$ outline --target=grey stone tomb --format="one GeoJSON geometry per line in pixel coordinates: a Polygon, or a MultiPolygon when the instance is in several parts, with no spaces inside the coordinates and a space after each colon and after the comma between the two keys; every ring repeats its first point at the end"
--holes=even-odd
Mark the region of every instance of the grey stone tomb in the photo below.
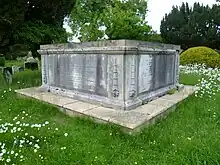
{"type": "Polygon", "coordinates": [[[177,87],[179,80],[179,56],[180,46],[129,40],[110,40],[108,41],[102,41],[79,43],[72,43],[53,45],[42,45],[38,51],[41,55],[42,63],[42,85],[40,88],[46,91],[58,94],[80,100],[120,110],[130,110],[148,102],[149,101],[168,93],[169,90],[177,87]]]}

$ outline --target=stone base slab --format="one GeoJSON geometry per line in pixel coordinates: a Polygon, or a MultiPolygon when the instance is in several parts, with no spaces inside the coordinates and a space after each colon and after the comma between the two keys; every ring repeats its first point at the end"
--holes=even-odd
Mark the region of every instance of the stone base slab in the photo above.
{"type": "Polygon", "coordinates": [[[124,111],[116,110],[109,108],[103,107],[99,105],[93,104],[86,102],[79,101],[74,99],[62,96],[48,92],[44,92],[36,88],[31,88],[16,90],[16,93],[25,96],[40,100],[47,103],[52,104],[58,107],[65,113],[70,116],[75,116],[77,115],[90,117],[97,120],[112,123],[121,126],[130,132],[138,131],[145,125],[154,123],[156,119],[164,116],[170,111],[175,109],[175,105],[185,99],[189,96],[194,93],[196,87],[190,86],[184,86],[183,90],[178,91],[171,95],[166,95],[147,103],[147,104],[138,107],[129,111],[124,111]]]}

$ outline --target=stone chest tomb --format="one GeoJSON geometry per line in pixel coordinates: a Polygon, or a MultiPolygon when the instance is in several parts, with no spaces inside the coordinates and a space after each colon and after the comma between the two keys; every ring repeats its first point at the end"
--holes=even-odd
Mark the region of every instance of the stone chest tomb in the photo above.
{"type": "Polygon", "coordinates": [[[135,108],[157,97],[167,94],[169,90],[177,87],[179,79],[179,53],[180,47],[175,45],[169,45],[130,40],[110,40],[108,41],[101,41],[82,43],[72,43],[53,45],[42,45],[38,52],[41,54],[42,66],[42,89],[54,93],[80,100],[116,109],[127,110],[135,108]]]}

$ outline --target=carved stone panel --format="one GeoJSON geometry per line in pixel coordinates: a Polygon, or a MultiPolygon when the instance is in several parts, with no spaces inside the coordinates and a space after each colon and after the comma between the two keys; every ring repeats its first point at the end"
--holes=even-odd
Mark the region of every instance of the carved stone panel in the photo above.
{"type": "Polygon", "coordinates": [[[46,85],[48,83],[47,78],[47,57],[49,56],[42,55],[41,59],[42,61],[42,85],[46,85]]]}
{"type": "Polygon", "coordinates": [[[167,68],[166,73],[166,85],[170,85],[175,83],[174,76],[175,72],[174,68],[175,70],[175,56],[173,55],[167,55],[167,64],[166,62],[167,67],[165,68],[167,68]]]}
{"type": "Polygon", "coordinates": [[[114,57],[113,59],[113,63],[112,74],[113,72],[112,77],[112,96],[115,97],[119,97],[119,89],[118,82],[119,84],[118,77],[118,68],[119,70],[118,66],[117,62],[118,63],[117,59],[118,61],[117,57],[114,57]]]}
{"type": "Polygon", "coordinates": [[[83,56],[75,55],[73,55],[72,58],[71,62],[72,61],[74,64],[75,65],[71,65],[71,76],[73,84],[73,89],[77,89],[81,90],[83,86],[82,87],[83,75],[83,56]]]}
{"type": "Polygon", "coordinates": [[[50,55],[46,57],[48,58],[48,63],[48,65],[47,63],[48,67],[49,83],[49,85],[53,86],[57,86],[58,85],[58,81],[59,77],[57,73],[58,73],[57,69],[58,65],[58,59],[57,55],[50,55]]]}
{"type": "Polygon", "coordinates": [[[125,99],[132,99],[136,97],[137,95],[138,78],[137,72],[138,68],[137,67],[138,55],[127,55],[126,58],[126,66],[124,68],[126,73],[125,76],[126,80],[125,78],[126,83],[125,92],[126,90],[125,95],[125,99]]]}
{"type": "Polygon", "coordinates": [[[97,63],[96,80],[96,93],[99,95],[103,96],[107,96],[107,92],[108,78],[107,70],[108,62],[108,56],[103,54],[104,55],[101,55],[97,56],[97,63]]]}
{"type": "Polygon", "coordinates": [[[83,61],[84,59],[83,65],[82,67],[84,68],[83,77],[83,90],[93,92],[95,92],[96,88],[97,69],[97,56],[95,55],[85,55],[83,61]]]}
{"type": "Polygon", "coordinates": [[[153,60],[153,56],[151,55],[140,55],[139,64],[138,69],[139,67],[139,73],[138,77],[139,85],[138,84],[139,89],[139,93],[143,93],[148,91],[152,89],[153,81],[153,68],[152,64],[153,60]]]}
{"type": "Polygon", "coordinates": [[[166,60],[167,62],[167,56],[161,55],[155,55],[154,58],[155,58],[154,61],[154,68],[155,66],[154,71],[155,71],[154,74],[155,76],[154,89],[157,89],[165,86],[166,84],[164,83],[166,83],[165,79],[166,75],[167,64],[166,60]]]}

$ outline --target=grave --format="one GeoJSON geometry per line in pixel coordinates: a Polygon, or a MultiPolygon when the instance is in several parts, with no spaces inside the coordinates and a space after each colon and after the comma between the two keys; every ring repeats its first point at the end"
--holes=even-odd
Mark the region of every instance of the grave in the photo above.
{"type": "Polygon", "coordinates": [[[102,106],[125,110],[133,109],[155,98],[166,94],[169,90],[177,87],[179,78],[179,46],[145,42],[126,40],[117,40],[115,41],[101,41],[77,44],[46,45],[41,46],[41,50],[37,51],[41,54],[42,64],[42,69],[43,87],[48,91],[80,100],[92,102],[96,104],[101,104],[102,106]]]}
{"type": "Polygon", "coordinates": [[[7,83],[8,82],[10,85],[12,82],[12,76],[13,72],[12,71],[12,67],[5,67],[3,70],[3,75],[7,83]]]}
{"type": "Polygon", "coordinates": [[[24,67],[22,66],[12,66],[12,73],[14,74],[18,72],[23,72],[24,71],[24,67]]]}
{"type": "Polygon", "coordinates": [[[180,46],[131,40],[110,40],[106,41],[102,41],[78,43],[71,43],[51,45],[41,45],[40,50],[37,52],[41,54],[42,87],[35,88],[21,89],[16,91],[18,94],[36,99],[58,106],[62,111],[71,116],[78,115],[85,115],[102,121],[114,123],[132,131],[136,130],[146,123],[154,122],[156,118],[162,116],[171,109],[178,103],[185,99],[195,91],[194,87],[188,86],[180,89],[179,78],[179,56],[180,46]],[[168,95],[169,91],[177,88],[173,95],[168,95]]]}
{"type": "Polygon", "coordinates": [[[27,69],[34,70],[38,70],[38,61],[32,57],[32,54],[30,50],[29,53],[28,53],[26,61],[24,63],[24,68],[27,69]]]}

